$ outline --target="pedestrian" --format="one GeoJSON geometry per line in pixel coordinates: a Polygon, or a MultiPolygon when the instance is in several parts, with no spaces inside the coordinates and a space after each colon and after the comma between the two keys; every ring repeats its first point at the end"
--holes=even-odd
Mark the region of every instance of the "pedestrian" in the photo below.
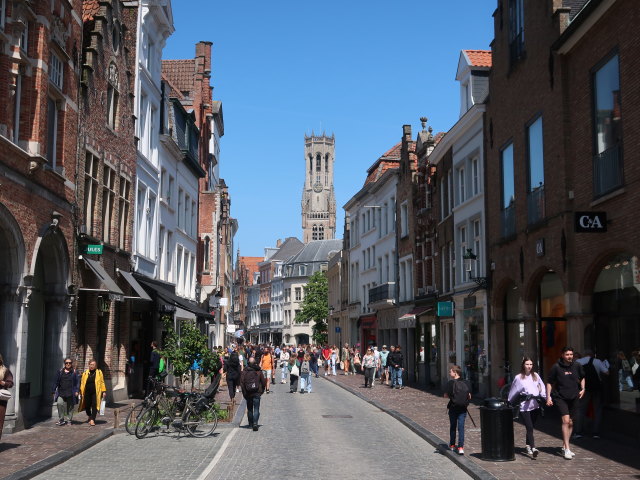
{"type": "Polygon", "coordinates": [[[275,364],[273,355],[271,351],[270,347],[266,347],[265,351],[261,358],[260,362],[260,366],[266,379],[266,393],[269,394],[270,392],[270,385],[272,378],[272,373],[275,364]]]}
{"type": "Polygon", "coordinates": [[[522,362],[520,374],[515,377],[512,383],[508,398],[511,404],[519,404],[520,416],[525,424],[526,432],[526,452],[534,458],[538,456],[539,452],[535,445],[534,435],[533,434],[534,426],[541,413],[541,407],[544,403],[546,396],[544,384],[540,376],[533,371],[533,362],[531,358],[525,356],[522,362]]]}
{"type": "Polygon", "coordinates": [[[389,386],[389,371],[387,363],[388,356],[390,352],[387,348],[387,345],[383,345],[380,353],[381,367],[381,382],[384,377],[384,384],[389,386]]]}
{"type": "Polygon", "coordinates": [[[300,363],[295,355],[291,355],[289,361],[288,367],[290,380],[290,393],[295,393],[297,390],[298,380],[300,373],[300,363]]]}
{"type": "Polygon", "coordinates": [[[88,364],[89,369],[84,372],[81,378],[80,387],[80,400],[78,408],[79,411],[85,409],[88,419],[89,426],[95,426],[95,419],[97,414],[100,410],[102,400],[106,397],[106,386],[104,380],[103,372],[97,368],[97,363],[95,359],[91,359],[88,364]]]}
{"type": "Polygon", "coordinates": [[[310,361],[310,355],[307,353],[305,353],[301,362],[299,366],[300,376],[300,393],[311,393],[311,381],[310,377],[311,372],[310,361]]]}
{"type": "Polygon", "coordinates": [[[446,387],[444,397],[450,399],[447,406],[450,423],[450,438],[449,447],[451,451],[456,451],[460,455],[464,455],[464,426],[467,414],[467,410],[471,397],[471,388],[468,382],[461,379],[462,371],[458,365],[452,365],[449,371],[450,379],[446,387]],[[456,429],[458,433],[458,442],[456,447],[456,429]]]}
{"type": "Polygon", "coordinates": [[[362,360],[362,365],[364,369],[364,388],[373,388],[373,377],[375,370],[375,357],[371,348],[368,348],[362,360]]]}
{"type": "Polygon", "coordinates": [[[403,379],[402,379],[404,368],[403,369],[404,360],[400,345],[396,345],[389,354],[387,358],[387,363],[390,364],[391,374],[391,388],[403,389],[403,379]]]}
{"type": "Polygon", "coordinates": [[[310,360],[311,374],[318,378],[318,373],[319,369],[318,364],[320,355],[319,354],[318,350],[315,346],[311,351],[310,356],[310,360]]]}
{"type": "Polygon", "coordinates": [[[618,373],[618,377],[619,391],[628,390],[633,390],[634,386],[632,378],[632,369],[631,365],[623,351],[619,351],[617,354],[616,366],[618,373]]]}
{"type": "Polygon", "coordinates": [[[73,361],[69,358],[64,358],[64,367],[58,370],[52,390],[53,397],[57,407],[59,420],[56,424],[60,426],[67,424],[65,417],[68,418],[68,424],[71,426],[76,403],[78,403],[79,387],[80,386],[79,377],[76,371],[73,367],[73,361]]]}
{"type": "Polygon", "coordinates": [[[323,363],[324,371],[324,376],[327,376],[329,372],[329,366],[330,362],[331,350],[328,345],[325,345],[322,350],[321,353],[323,363]]]}
{"type": "Polygon", "coordinates": [[[258,423],[260,415],[259,409],[261,396],[265,389],[267,384],[267,380],[261,371],[261,367],[256,364],[254,357],[250,357],[248,361],[247,368],[242,371],[240,383],[243,396],[246,401],[248,424],[254,431],[258,431],[259,425],[258,423]]]}
{"type": "Polygon", "coordinates": [[[238,352],[236,347],[226,360],[223,366],[223,372],[226,373],[226,380],[229,396],[232,403],[235,403],[235,396],[238,391],[239,385],[240,384],[241,370],[240,360],[238,352]]]}
{"type": "Polygon", "coordinates": [[[331,375],[336,376],[336,364],[338,360],[339,352],[336,346],[334,344],[331,349],[330,364],[330,373],[331,375]]]}
{"type": "Polygon", "coordinates": [[[348,343],[345,343],[343,348],[342,349],[341,353],[341,357],[343,373],[345,375],[349,375],[350,371],[350,352],[348,343]]]}
{"type": "Polygon", "coordinates": [[[0,438],[2,437],[2,433],[6,412],[7,405],[12,395],[9,389],[13,388],[14,384],[14,381],[12,373],[8,367],[4,363],[2,355],[0,353],[0,438]]]}
{"type": "Polygon", "coordinates": [[[592,432],[593,438],[600,438],[600,427],[602,418],[603,406],[603,393],[604,389],[602,379],[602,375],[609,376],[609,371],[602,361],[595,357],[592,350],[588,349],[584,351],[584,356],[576,362],[583,366],[585,377],[585,393],[580,402],[578,414],[575,424],[575,433],[573,439],[579,439],[584,433],[584,422],[590,402],[593,406],[593,411],[594,415],[592,427],[592,432]]]}
{"type": "Polygon", "coordinates": [[[380,357],[380,353],[376,345],[372,345],[372,349],[375,360],[375,364],[371,386],[373,386],[375,381],[376,376],[379,376],[378,372],[380,367],[381,362],[380,357]]]}
{"type": "Polygon", "coordinates": [[[284,347],[280,355],[281,378],[281,383],[284,385],[287,379],[288,368],[288,364],[290,357],[290,355],[287,347],[284,347]]]}
{"type": "Polygon", "coordinates": [[[584,395],[585,391],[585,386],[584,371],[581,365],[573,361],[574,350],[570,347],[566,346],[562,350],[562,355],[558,362],[551,367],[547,382],[547,406],[557,405],[562,419],[562,432],[563,444],[561,451],[565,459],[570,460],[576,455],[570,448],[570,440],[573,429],[573,421],[576,417],[578,413],[579,401],[584,395]]]}

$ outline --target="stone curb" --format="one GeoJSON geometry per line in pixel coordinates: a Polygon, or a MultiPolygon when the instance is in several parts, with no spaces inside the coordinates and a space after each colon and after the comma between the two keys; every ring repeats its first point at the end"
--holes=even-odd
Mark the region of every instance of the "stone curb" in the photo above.
{"type": "Polygon", "coordinates": [[[35,464],[13,473],[3,478],[2,480],[19,480],[30,479],[68,460],[78,454],[104,440],[112,436],[115,432],[113,428],[109,428],[101,431],[101,432],[83,441],[76,444],[69,448],[35,463],[35,464]]]}
{"type": "Polygon", "coordinates": [[[476,480],[497,480],[497,478],[466,456],[460,456],[449,450],[445,441],[407,417],[394,410],[387,408],[376,401],[368,398],[359,392],[344,384],[333,379],[322,377],[370,404],[383,411],[403,424],[438,450],[438,452],[448,458],[470,476],[476,480]]]}

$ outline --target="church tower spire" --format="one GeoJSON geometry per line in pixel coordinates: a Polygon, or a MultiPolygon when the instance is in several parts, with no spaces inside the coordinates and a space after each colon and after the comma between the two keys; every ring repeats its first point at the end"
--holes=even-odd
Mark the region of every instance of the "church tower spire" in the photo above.
{"type": "Polygon", "coordinates": [[[333,134],[330,138],[324,134],[316,137],[312,131],[311,136],[305,136],[305,180],[302,198],[302,219],[303,239],[304,243],[316,240],[334,239],[336,226],[336,210],[334,188],[334,169],[335,139],[333,134]]]}

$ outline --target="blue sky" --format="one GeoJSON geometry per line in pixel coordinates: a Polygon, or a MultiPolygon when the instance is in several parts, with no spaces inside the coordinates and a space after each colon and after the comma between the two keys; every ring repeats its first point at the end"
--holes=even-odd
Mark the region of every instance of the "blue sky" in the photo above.
{"type": "Polygon", "coordinates": [[[301,238],[301,198],[304,179],[304,134],[324,132],[336,136],[335,186],[337,210],[337,237],[341,238],[344,219],[342,207],[362,186],[368,167],[382,154],[400,140],[404,123],[412,125],[415,138],[421,116],[427,116],[435,132],[448,130],[457,120],[459,112],[459,92],[455,74],[461,49],[488,49],[493,36],[493,14],[496,0],[398,1],[327,0],[320,2],[278,0],[271,2],[246,1],[172,0],[175,30],[162,54],[166,59],[193,58],[197,41],[213,41],[212,80],[214,99],[223,101],[225,134],[221,142],[221,175],[229,186],[232,204],[230,213],[240,222],[235,244],[244,256],[262,256],[266,246],[273,246],[278,238],[293,236],[301,238]]]}

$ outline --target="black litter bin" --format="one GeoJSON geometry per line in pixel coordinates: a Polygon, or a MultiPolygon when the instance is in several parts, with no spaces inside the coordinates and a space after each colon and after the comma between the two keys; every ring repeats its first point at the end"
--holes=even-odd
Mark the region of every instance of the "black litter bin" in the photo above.
{"type": "Polygon", "coordinates": [[[480,408],[481,436],[481,457],[483,460],[498,461],[515,461],[514,431],[513,422],[513,410],[511,406],[503,400],[496,398],[488,398],[480,408]]]}

